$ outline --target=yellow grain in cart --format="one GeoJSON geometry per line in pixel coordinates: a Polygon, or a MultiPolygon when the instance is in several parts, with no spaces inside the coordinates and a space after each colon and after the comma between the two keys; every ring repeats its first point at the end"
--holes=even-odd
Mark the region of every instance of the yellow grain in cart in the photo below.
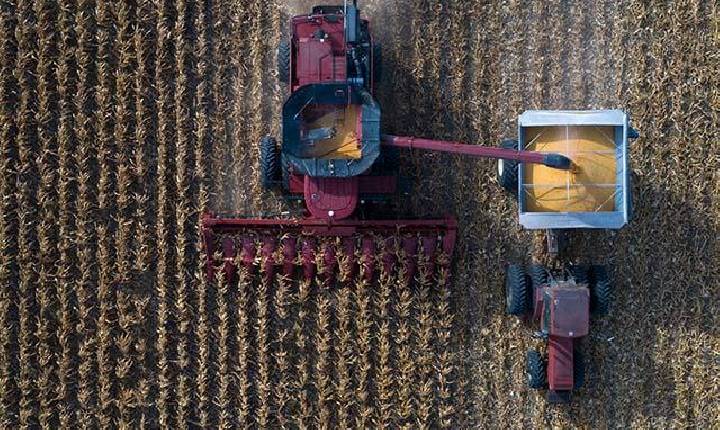
{"type": "Polygon", "coordinates": [[[614,138],[614,128],[610,126],[546,126],[525,128],[524,149],[533,151],[559,153],[566,156],[572,160],[573,166],[569,171],[556,169],[537,164],[527,164],[523,170],[524,193],[527,211],[534,212],[601,212],[616,211],[615,202],[617,174],[616,146],[614,138]]]}

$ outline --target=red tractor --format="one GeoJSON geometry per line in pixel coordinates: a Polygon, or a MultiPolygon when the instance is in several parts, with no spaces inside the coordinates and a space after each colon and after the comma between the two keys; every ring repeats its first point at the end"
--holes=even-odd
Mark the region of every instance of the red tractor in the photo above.
{"type": "Polygon", "coordinates": [[[580,389],[585,380],[585,365],[579,350],[579,339],[588,335],[590,313],[600,317],[607,313],[611,294],[611,287],[605,266],[572,266],[568,269],[553,271],[539,265],[532,265],[527,272],[521,265],[509,265],[506,274],[506,309],[508,313],[525,319],[532,323],[539,323],[540,331],[535,335],[547,340],[547,360],[536,350],[528,350],[526,368],[529,387],[535,389],[548,389],[547,400],[553,403],[564,403],[569,402],[572,390],[580,389]]]}

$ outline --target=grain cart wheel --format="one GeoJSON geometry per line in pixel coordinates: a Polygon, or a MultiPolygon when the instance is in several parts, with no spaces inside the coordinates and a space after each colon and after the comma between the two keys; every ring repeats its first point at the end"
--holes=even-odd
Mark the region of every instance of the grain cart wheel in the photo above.
{"type": "MultiPolygon", "coordinates": [[[[518,186],[518,165],[517,161],[500,159],[498,161],[497,181],[506,191],[516,196],[517,196],[518,186]]],[[[501,142],[500,147],[506,149],[518,149],[517,141],[513,139],[503,139],[501,142]]]]}
{"type": "Polygon", "coordinates": [[[286,84],[290,83],[290,78],[291,46],[288,41],[281,41],[278,47],[277,56],[277,66],[279,81],[286,84]]]}
{"type": "Polygon", "coordinates": [[[576,390],[580,389],[584,385],[585,379],[585,365],[584,358],[581,352],[576,348],[573,355],[573,389],[576,390]]]}
{"type": "Polygon", "coordinates": [[[583,265],[572,265],[570,271],[577,284],[584,284],[589,286],[590,280],[590,267],[583,265]]]}
{"type": "Polygon", "coordinates": [[[545,361],[538,351],[534,350],[528,350],[526,358],[526,374],[529,388],[540,390],[546,388],[547,384],[546,379],[546,365],[545,361]]]}
{"type": "Polygon", "coordinates": [[[261,181],[262,187],[266,190],[270,190],[277,184],[280,179],[280,156],[278,147],[275,139],[266,135],[260,142],[260,159],[261,181]]]}
{"type": "Polygon", "coordinates": [[[590,281],[590,308],[593,315],[600,316],[604,316],[608,314],[611,298],[612,290],[606,267],[600,265],[592,266],[590,281]]]}
{"type": "Polygon", "coordinates": [[[530,296],[527,281],[527,276],[524,268],[520,265],[510,264],[506,271],[506,310],[509,315],[522,316],[526,314],[528,310],[528,306],[530,302],[530,296]]]}

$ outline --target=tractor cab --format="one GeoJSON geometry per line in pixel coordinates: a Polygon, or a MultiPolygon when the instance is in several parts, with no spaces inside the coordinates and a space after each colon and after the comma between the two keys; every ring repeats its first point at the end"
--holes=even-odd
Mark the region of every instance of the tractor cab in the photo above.
{"type": "Polygon", "coordinates": [[[589,290],[586,285],[577,284],[572,280],[555,282],[537,290],[536,293],[541,303],[535,307],[540,313],[541,331],[546,335],[550,335],[571,338],[576,338],[586,336],[589,330],[589,319],[590,297],[589,290]]]}

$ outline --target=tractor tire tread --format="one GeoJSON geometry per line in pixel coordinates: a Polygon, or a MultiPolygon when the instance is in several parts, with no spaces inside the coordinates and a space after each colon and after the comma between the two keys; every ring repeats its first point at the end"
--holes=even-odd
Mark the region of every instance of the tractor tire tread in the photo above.
{"type": "Polygon", "coordinates": [[[536,264],[532,264],[529,268],[529,275],[533,289],[533,291],[538,288],[547,283],[548,279],[548,273],[546,268],[542,265],[536,264]]]}
{"type": "Polygon", "coordinates": [[[584,386],[586,373],[584,355],[576,348],[573,355],[573,390],[577,390],[584,386]]]}
{"type": "Polygon", "coordinates": [[[577,284],[583,284],[590,285],[590,267],[585,265],[574,265],[570,267],[570,271],[577,284]]]}
{"type": "Polygon", "coordinates": [[[291,71],[290,72],[291,52],[291,46],[288,41],[282,40],[278,47],[277,57],[277,61],[278,77],[280,81],[285,84],[289,84],[291,71]]]}
{"type": "Polygon", "coordinates": [[[527,275],[524,269],[521,265],[510,264],[506,271],[506,310],[509,315],[522,316],[527,313],[530,300],[527,282],[527,275]]]}
{"type": "Polygon", "coordinates": [[[546,365],[545,360],[539,352],[535,350],[528,350],[526,357],[526,371],[528,387],[532,389],[536,389],[538,390],[547,388],[546,365]]]}
{"type": "Polygon", "coordinates": [[[609,279],[606,267],[604,266],[593,266],[591,272],[591,282],[590,286],[591,302],[591,311],[593,315],[601,317],[607,315],[609,311],[610,303],[612,299],[612,286],[609,279]]]}

